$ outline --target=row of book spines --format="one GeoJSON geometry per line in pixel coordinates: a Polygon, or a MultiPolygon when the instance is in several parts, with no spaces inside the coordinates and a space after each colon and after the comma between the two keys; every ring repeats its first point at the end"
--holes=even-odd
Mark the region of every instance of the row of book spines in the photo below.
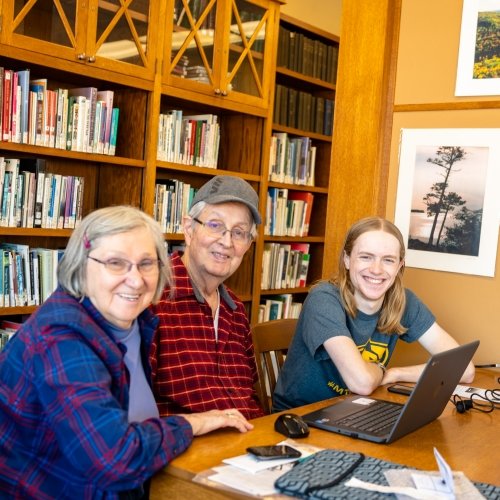
{"type": "MultiPolygon", "coordinates": [[[[84,183],[84,178],[77,176],[66,176],[39,171],[35,172],[27,170],[18,171],[20,159],[6,159],[5,162],[14,162],[16,166],[9,171],[0,169],[0,183],[3,187],[0,191],[0,226],[5,227],[45,228],[59,229],[74,229],[82,218],[84,183]]],[[[4,158],[0,158],[1,165],[4,158]]]]}
{"type": "Polygon", "coordinates": [[[273,114],[274,112],[273,121],[277,124],[312,132],[329,136],[332,135],[334,112],[334,100],[314,95],[312,94],[279,84],[276,84],[273,114]]]}
{"type": "Polygon", "coordinates": [[[187,213],[197,190],[189,184],[178,180],[167,181],[165,184],[156,184],[154,208],[154,219],[159,222],[164,232],[173,234],[182,232],[182,222],[183,218],[187,213]]]}
{"type": "Polygon", "coordinates": [[[269,179],[275,182],[282,182],[290,184],[313,186],[315,185],[316,148],[308,137],[300,137],[290,138],[287,133],[274,132],[271,138],[270,146],[269,179]]]}
{"type": "Polygon", "coordinates": [[[318,39],[311,38],[301,33],[280,26],[279,32],[278,47],[277,65],[333,84],[336,82],[338,55],[339,48],[337,44],[327,44],[318,39]]]}
{"type": "Polygon", "coordinates": [[[12,307],[37,306],[47,299],[57,286],[57,269],[58,263],[64,251],[41,248],[30,249],[27,245],[0,244],[2,271],[0,288],[0,307],[12,307]]]}
{"type": "Polygon", "coordinates": [[[220,128],[217,115],[199,115],[183,116],[182,110],[173,110],[165,114],[160,114],[158,132],[157,160],[214,168],[217,167],[218,154],[220,139],[220,128]]]}
{"type": "Polygon", "coordinates": [[[309,192],[303,192],[289,191],[284,188],[268,188],[266,208],[266,223],[264,229],[264,235],[302,237],[308,236],[313,205],[314,195],[309,192]]]}
{"type": "Polygon", "coordinates": [[[119,113],[119,108],[113,108],[114,91],[99,91],[94,87],[71,89],[60,88],[56,90],[49,89],[47,79],[30,80],[30,70],[15,71],[0,67],[0,86],[1,94],[0,105],[1,137],[3,141],[64,149],[68,150],[111,155],[115,155],[119,113]]]}
{"type": "Polygon", "coordinates": [[[293,301],[293,294],[283,294],[281,295],[271,296],[261,302],[259,306],[258,319],[258,323],[266,322],[271,320],[284,319],[298,318],[302,308],[302,303],[293,301]]]}
{"type": "Polygon", "coordinates": [[[261,290],[268,290],[303,287],[306,286],[310,259],[309,248],[309,244],[303,243],[282,244],[278,243],[266,243],[264,246],[261,285],[261,290]]]}

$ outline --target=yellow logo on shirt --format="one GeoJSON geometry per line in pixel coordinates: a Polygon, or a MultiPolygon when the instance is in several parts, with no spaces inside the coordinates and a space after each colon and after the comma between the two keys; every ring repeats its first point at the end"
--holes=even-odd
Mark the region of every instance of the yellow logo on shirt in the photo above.
{"type": "Polygon", "coordinates": [[[369,340],[365,345],[357,346],[360,352],[363,359],[368,362],[379,362],[385,364],[389,356],[388,343],[376,342],[369,340]]]}

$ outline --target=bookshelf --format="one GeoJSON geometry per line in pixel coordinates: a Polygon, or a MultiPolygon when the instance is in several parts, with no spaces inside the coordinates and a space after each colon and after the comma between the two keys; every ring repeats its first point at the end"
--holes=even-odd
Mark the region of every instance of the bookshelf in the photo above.
{"type": "MultiPolygon", "coordinates": [[[[49,90],[91,87],[114,93],[114,104],[120,111],[116,154],[112,156],[99,153],[75,151],[23,141],[0,141],[0,157],[16,159],[38,159],[44,161],[46,173],[63,176],[77,176],[84,181],[81,209],[83,216],[95,208],[122,203],[141,206],[143,177],[146,169],[147,136],[146,132],[148,104],[153,87],[152,83],[156,62],[154,53],[143,54],[138,57],[130,57],[130,46],[127,54],[116,51],[105,56],[103,51],[116,46],[115,41],[124,38],[123,25],[129,15],[134,20],[136,33],[129,32],[129,44],[138,41],[137,54],[141,52],[144,36],[155,37],[158,33],[158,25],[149,22],[149,16],[158,15],[156,5],[149,12],[146,1],[140,4],[146,11],[140,12],[128,7],[111,22],[116,10],[107,2],[93,2],[86,8],[84,2],[65,3],[61,11],[54,6],[47,8],[39,3],[31,4],[28,8],[20,9],[17,2],[2,2],[2,24],[0,38],[1,49],[0,66],[15,71],[29,70],[31,79],[46,79],[49,90]]],[[[3,243],[27,245],[31,248],[64,249],[72,228],[0,227],[0,238],[3,243]]],[[[0,316],[20,319],[37,309],[34,305],[20,306],[0,307],[0,316]]]]}
{"type": "MultiPolygon", "coordinates": [[[[338,46],[338,39],[285,16],[279,17],[280,0],[169,0],[165,2],[141,2],[124,7],[118,19],[111,19],[119,11],[107,2],[76,3],[63,9],[64,15],[54,7],[41,13],[37,2],[27,11],[20,11],[13,0],[3,1],[0,66],[18,71],[29,67],[32,78],[47,78],[49,88],[95,87],[114,91],[114,105],[121,110],[115,156],[2,141],[0,145],[0,156],[7,158],[42,158],[49,173],[84,177],[85,186],[82,204],[83,217],[95,208],[124,203],[140,207],[152,215],[158,207],[157,184],[183,186],[192,192],[218,173],[228,173],[246,179],[259,194],[261,213],[266,214],[268,188],[287,189],[291,193],[313,193],[314,199],[308,236],[265,235],[262,226],[259,236],[245,256],[239,270],[226,282],[246,305],[252,323],[257,321],[261,299],[276,294],[291,293],[294,303],[304,298],[310,284],[322,276],[326,214],[330,173],[331,135],[281,124],[273,120],[275,82],[308,91],[318,97],[334,99],[335,84],[276,65],[279,26],[287,26],[333,46],[338,46]],[[219,136],[217,168],[194,160],[180,161],[178,156],[158,152],[165,138],[159,135],[160,119],[175,112],[206,122],[209,115],[216,118],[219,136]],[[314,185],[295,184],[269,179],[271,142],[274,132],[286,133],[292,138],[306,137],[315,147],[316,163],[314,185]],[[306,285],[277,290],[261,290],[263,246],[270,243],[310,246],[310,267],[306,285]],[[34,16],[58,28],[54,32],[35,29],[34,16]]],[[[53,249],[63,249],[72,229],[0,227],[1,241],[53,249]]],[[[17,318],[33,313],[35,306],[0,308],[0,316],[17,318]]],[[[180,245],[184,239],[182,234],[169,226],[166,238],[170,245],[180,245]]]]}
{"type": "MultiPolygon", "coordinates": [[[[300,304],[304,300],[311,285],[325,276],[323,269],[325,250],[326,218],[329,194],[328,189],[331,171],[332,133],[339,38],[333,35],[294,18],[281,14],[280,21],[273,107],[273,118],[267,131],[270,137],[270,152],[267,171],[263,182],[266,199],[273,198],[276,191],[283,197],[287,198],[284,216],[287,220],[296,208],[289,205],[292,199],[310,198],[312,205],[307,236],[296,231],[279,227],[278,231],[264,227],[263,249],[259,251],[261,275],[256,281],[261,283],[260,297],[252,304],[252,322],[262,321],[262,310],[267,311],[276,302],[300,304]],[[307,281],[289,279],[286,267],[292,266],[291,275],[295,273],[294,249],[301,249],[305,255],[303,264],[307,271],[307,281]],[[285,267],[281,275],[281,284],[274,289],[271,284],[280,282],[274,275],[269,278],[268,249],[279,255],[274,259],[276,265],[285,267]],[[303,155],[302,170],[306,171],[310,160],[311,149],[313,149],[314,170],[313,179],[293,174],[293,163],[297,163],[299,173],[301,150],[303,155]],[[292,164],[292,175],[287,174],[288,169],[279,168],[280,160],[282,164],[292,164]],[[281,154],[275,151],[281,148],[281,154]],[[276,137],[278,145],[273,141],[276,137]]],[[[294,311],[301,310],[298,305],[294,311]]]]}

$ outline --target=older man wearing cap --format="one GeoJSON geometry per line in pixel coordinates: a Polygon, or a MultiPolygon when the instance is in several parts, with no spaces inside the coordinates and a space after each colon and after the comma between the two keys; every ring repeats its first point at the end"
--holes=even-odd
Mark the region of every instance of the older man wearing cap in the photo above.
{"type": "Polygon", "coordinates": [[[245,180],[230,176],[216,176],[200,188],[194,198],[188,215],[182,220],[186,246],[184,254],[174,253],[171,258],[175,287],[165,289],[161,301],[154,306],[154,311],[159,317],[160,321],[151,353],[155,396],[161,415],[201,412],[215,409],[226,410],[237,409],[248,419],[264,415],[253,387],[257,377],[251,334],[244,304],[222,283],[237,270],[256,233],[256,225],[261,223],[257,194],[245,180]]]}

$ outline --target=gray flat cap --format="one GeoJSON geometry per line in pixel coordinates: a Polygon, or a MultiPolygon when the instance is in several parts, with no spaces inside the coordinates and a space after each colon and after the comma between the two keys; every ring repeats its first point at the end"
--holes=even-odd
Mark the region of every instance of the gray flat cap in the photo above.
{"type": "Polygon", "coordinates": [[[260,224],[262,220],[258,210],[258,195],[248,182],[238,177],[226,175],[220,175],[214,177],[200,188],[193,199],[191,206],[193,206],[197,203],[203,201],[209,204],[217,204],[227,202],[239,202],[245,204],[250,210],[256,224],[260,224]]]}

